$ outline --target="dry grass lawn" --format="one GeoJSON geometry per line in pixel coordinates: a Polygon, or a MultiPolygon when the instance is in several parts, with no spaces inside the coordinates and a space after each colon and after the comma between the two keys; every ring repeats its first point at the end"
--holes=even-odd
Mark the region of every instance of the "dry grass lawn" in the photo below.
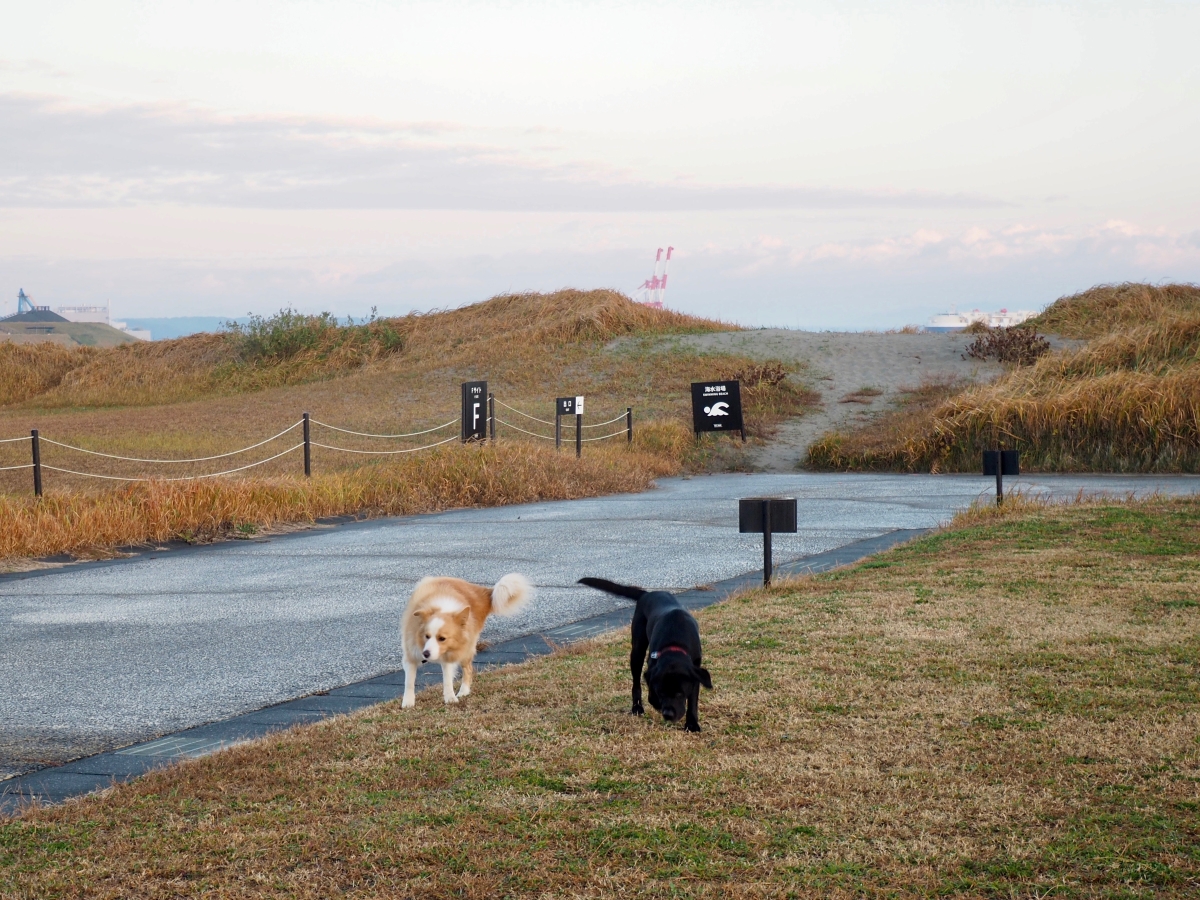
{"type": "Polygon", "coordinates": [[[741,596],[700,614],[715,690],[702,698],[700,736],[628,715],[627,638],[620,634],[480,678],[470,701],[448,710],[428,691],[409,712],[390,704],[231,750],[83,800],[0,825],[0,891],[6,897],[931,897],[1190,897],[1200,890],[1200,512],[1196,501],[1157,501],[973,512],[956,527],[841,571],[741,596]]]}

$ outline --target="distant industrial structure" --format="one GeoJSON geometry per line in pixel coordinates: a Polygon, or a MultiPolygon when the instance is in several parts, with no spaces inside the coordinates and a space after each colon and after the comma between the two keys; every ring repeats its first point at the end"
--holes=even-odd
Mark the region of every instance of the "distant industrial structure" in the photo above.
{"type": "Polygon", "coordinates": [[[99,325],[114,329],[131,338],[147,341],[152,339],[151,332],[145,329],[129,328],[125,322],[111,320],[109,304],[93,305],[60,306],[53,310],[48,306],[35,304],[23,289],[19,289],[17,313],[0,319],[0,323],[6,323],[6,327],[0,328],[5,334],[20,333],[28,335],[54,335],[62,332],[61,328],[56,331],[55,324],[82,324],[99,325]]]}
{"type": "Polygon", "coordinates": [[[674,247],[669,246],[666,250],[665,262],[663,258],[664,248],[658,248],[656,256],[653,278],[644,281],[634,292],[632,297],[635,301],[656,309],[662,309],[664,305],[663,299],[667,285],[667,272],[674,247]],[[662,276],[659,276],[660,262],[662,266],[662,276]]]}
{"type": "Polygon", "coordinates": [[[948,313],[932,316],[924,331],[939,333],[960,331],[976,323],[982,323],[990,327],[1009,327],[1020,324],[1038,315],[1038,311],[1028,310],[1009,311],[1005,307],[996,312],[986,312],[976,309],[966,313],[959,313],[953,306],[948,313]]]}

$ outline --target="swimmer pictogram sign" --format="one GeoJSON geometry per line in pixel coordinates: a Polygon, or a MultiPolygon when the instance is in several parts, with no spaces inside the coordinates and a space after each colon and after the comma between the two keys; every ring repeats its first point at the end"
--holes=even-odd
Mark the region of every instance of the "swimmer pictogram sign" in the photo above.
{"type": "Polygon", "coordinates": [[[740,431],[744,442],[745,436],[739,382],[735,380],[723,380],[691,383],[694,432],[698,435],[702,432],[721,431],[740,431]]]}

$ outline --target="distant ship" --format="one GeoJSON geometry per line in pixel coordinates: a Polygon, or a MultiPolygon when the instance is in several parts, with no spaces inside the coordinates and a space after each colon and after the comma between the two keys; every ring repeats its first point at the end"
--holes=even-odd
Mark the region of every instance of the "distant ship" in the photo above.
{"type": "Polygon", "coordinates": [[[966,313],[959,313],[952,307],[949,313],[932,316],[924,331],[938,333],[960,331],[977,322],[983,323],[991,327],[1008,327],[1019,324],[1038,315],[1038,311],[1028,310],[1009,311],[1005,307],[996,312],[986,312],[976,309],[966,313]]]}

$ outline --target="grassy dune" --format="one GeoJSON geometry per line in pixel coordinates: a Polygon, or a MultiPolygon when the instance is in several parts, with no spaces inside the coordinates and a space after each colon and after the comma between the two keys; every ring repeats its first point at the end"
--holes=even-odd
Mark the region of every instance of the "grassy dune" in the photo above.
{"type": "MultiPolygon", "coordinates": [[[[251,445],[296,423],[305,410],[317,421],[364,432],[393,434],[419,431],[458,418],[459,382],[486,377],[499,402],[498,427],[499,446],[483,450],[452,445],[410,456],[378,457],[314,448],[312,482],[299,477],[303,463],[297,450],[245,473],[209,483],[160,482],[130,485],[46,470],[46,499],[33,502],[29,470],[0,472],[0,559],[68,552],[93,553],[121,545],[171,539],[201,540],[334,514],[382,514],[582,496],[644,487],[654,477],[684,469],[738,466],[742,451],[730,441],[692,442],[688,431],[690,381],[743,374],[748,426],[757,435],[811,403],[811,395],[793,379],[778,381],[779,370],[736,355],[698,353],[660,345],[661,335],[727,329],[727,325],[639,305],[612,291],[564,291],[549,295],[510,295],[451,311],[339,326],[327,316],[280,315],[230,332],[100,350],[0,345],[0,439],[28,434],[31,427],[58,443],[123,456],[171,460],[214,455],[251,445]],[[506,403],[540,419],[552,419],[556,395],[587,394],[589,422],[602,422],[635,407],[635,445],[589,443],[583,465],[517,428],[549,435],[553,430],[503,407],[506,403]],[[524,482],[499,485],[484,470],[510,465],[524,482]]],[[[222,472],[287,450],[301,439],[296,429],[250,453],[201,463],[153,464],[110,459],[43,443],[45,465],[115,478],[168,478],[222,472]]],[[[410,449],[452,436],[454,429],[394,442],[346,435],[315,425],[314,442],[361,451],[410,449]]],[[[29,463],[29,443],[0,444],[0,467],[29,463]]]]}
{"type": "Polygon", "coordinates": [[[833,897],[1193,897],[1200,888],[1200,689],[1200,509],[1195,500],[974,510],[955,527],[844,570],[744,595],[700,613],[715,690],[702,696],[700,736],[628,714],[627,637],[619,634],[514,668],[483,674],[467,703],[445,709],[436,690],[421,694],[413,711],[388,704],[194,761],[88,799],[0,825],[0,892],[11,897],[833,897]]]}
{"type": "Polygon", "coordinates": [[[826,434],[809,450],[809,463],[816,468],[921,471],[959,471],[976,469],[981,449],[1001,444],[1021,450],[1023,467],[1046,471],[1200,472],[1200,287],[1184,285],[1155,286],[1126,284],[1100,287],[1057,301],[1030,326],[1088,343],[1077,349],[1047,354],[1031,365],[1013,368],[995,382],[962,390],[927,391],[925,397],[855,432],[826,434]]]}

